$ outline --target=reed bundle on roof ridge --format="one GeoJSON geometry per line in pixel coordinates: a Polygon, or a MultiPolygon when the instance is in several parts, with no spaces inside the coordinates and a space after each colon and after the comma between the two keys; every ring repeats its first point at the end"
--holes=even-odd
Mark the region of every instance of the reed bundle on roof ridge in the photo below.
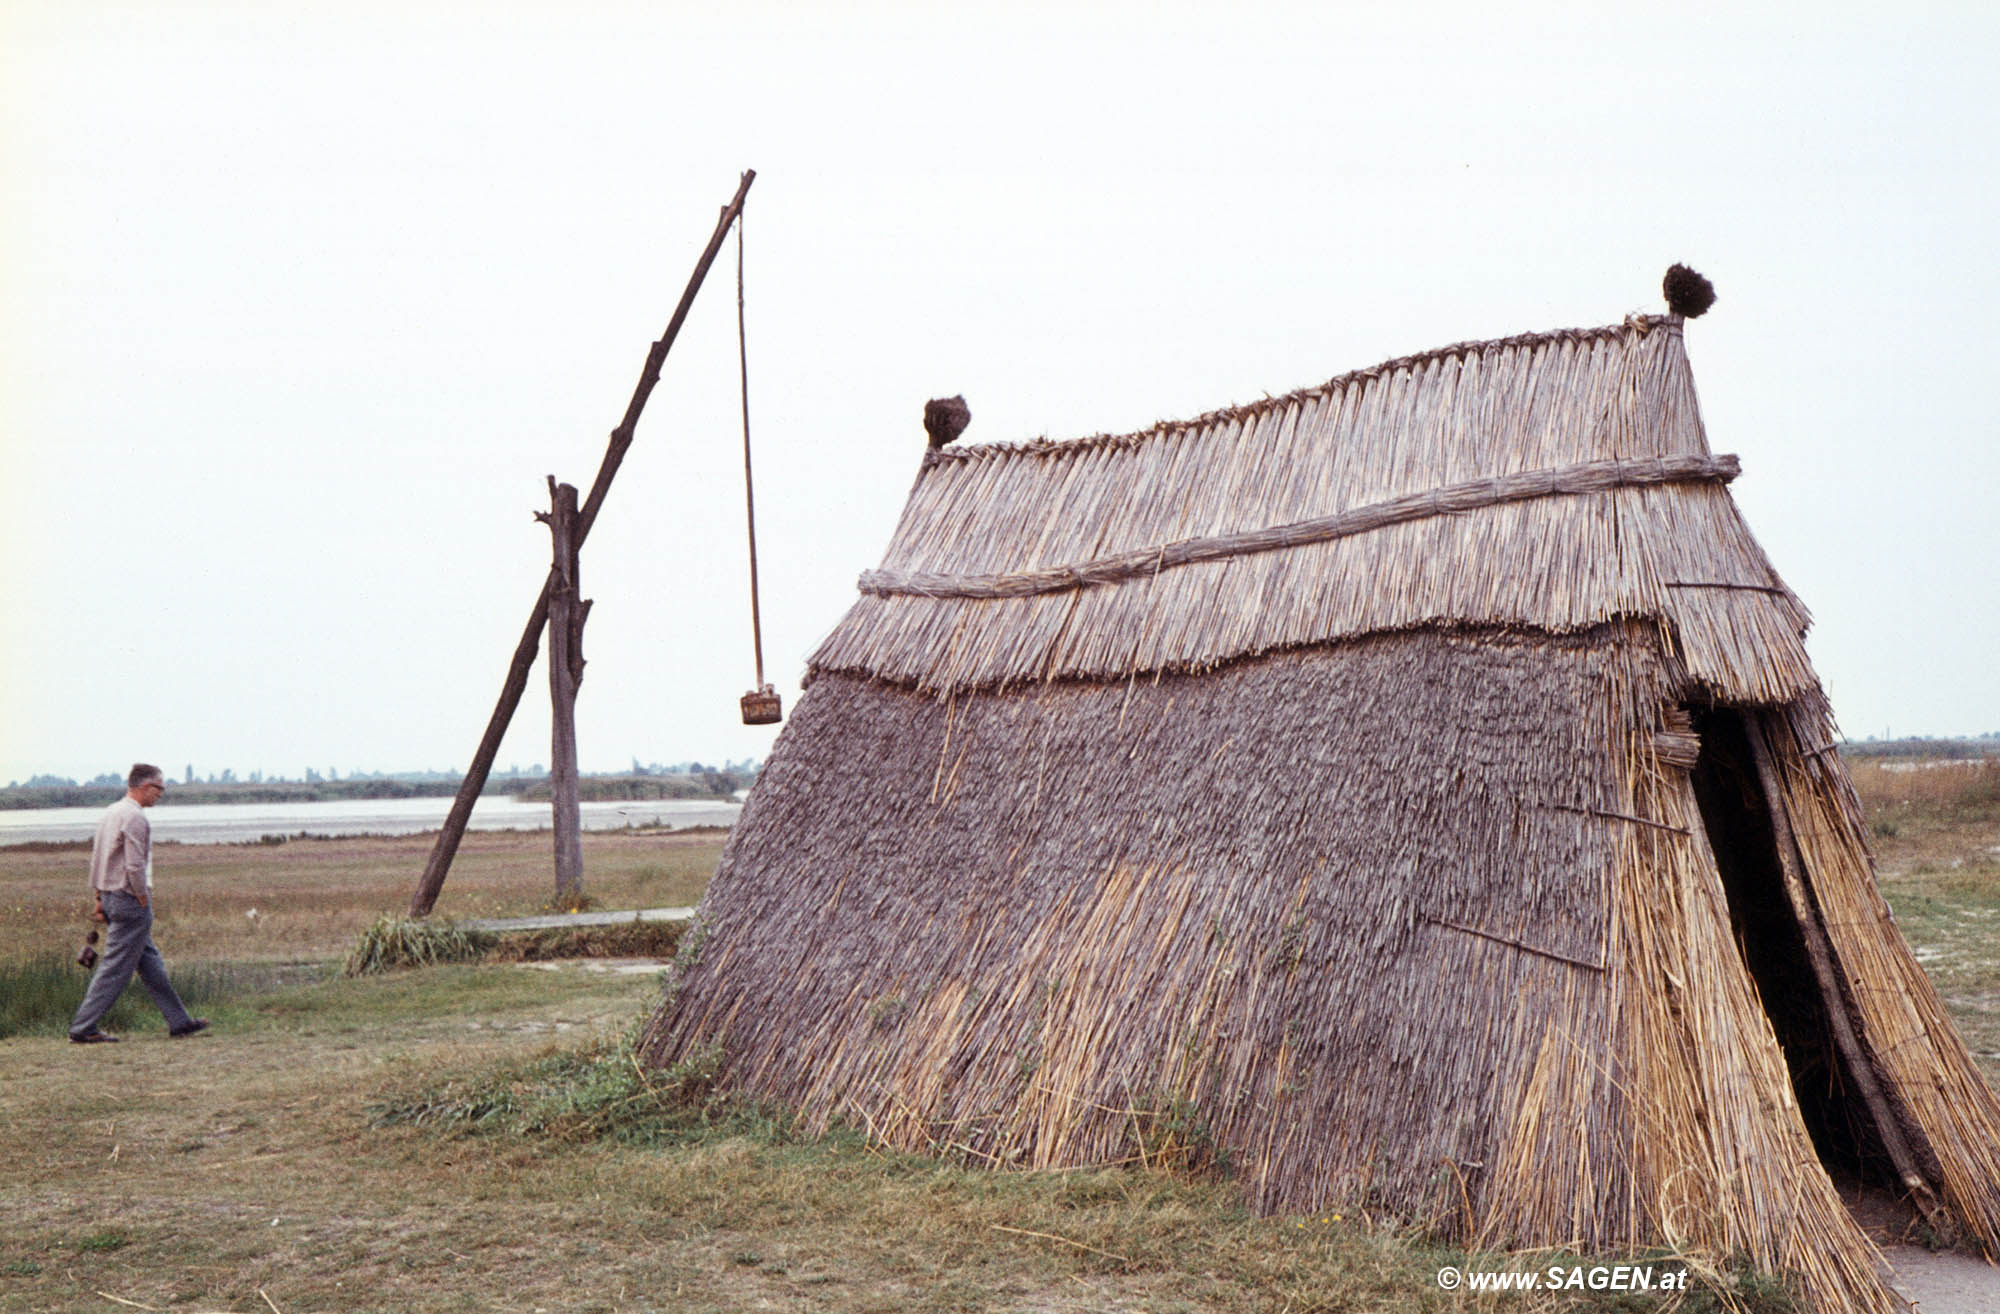
{"type": "Polygon", "coordinates": [[[1709,453],[1675,317],[1451,347],[1349,374],[1317,388],[1118,439],[949,450],[927,458],[878,572],[811,662],[811,684],[758,779],[641,1050],[656,1065],[720,1044],[725,1085],[792,1104],[811,1127],[847,1119],[889,1144],[1023,1169],[1172,1162],[1198,1144],[1228,1157],[1247,1200],[1262,1210],[1320,1210],[1359,1200],[1483,1247],[1665,1248],[1716,1266],[1746,1256],[1814,1308],[1886,1314],[1898,1306],[1828,1170],[1909,1192],[1934,1226],[2000,1249],[2000,1112],[1875,890],[1860,811],[1830,744],[1830,714],[1802,647],[1809,616],[1765,559],[1725,488],[1735,461],[1709,453]]]}
{"type": "Polygon", "coordinates": [[[1166,435],[1227,420],[1242,420],[1307,399],[1322,399],[1355,383],[1371,381],[1435,361],[1509,348],[1537,348],[1553,343],[1574,343],[1630,333],[1645,334],[1662,330],[1680,333],[1680,322],[1672,317],[1634,314],[1619,325],[1546,330],[1491,340],[1466,340],[1443,347],[1399,357],[1337,375],[1327,381],[1249,403],[1215,409],[1186,420],[1161,420],[1149,429],[1120,434],[1105,433],[1063,440],[1040,438],[1021,443],[992,443],[926,451],[924,463],[991,459],[1010,455],[1059,456],[1103,446],[1131,446],[1166,435]]]}

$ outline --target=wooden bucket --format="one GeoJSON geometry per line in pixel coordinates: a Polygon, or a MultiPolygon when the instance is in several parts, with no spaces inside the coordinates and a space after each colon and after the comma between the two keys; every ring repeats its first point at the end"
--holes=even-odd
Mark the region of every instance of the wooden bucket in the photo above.
{"type": "Polygon", "coordinates": [[[746,693],[741,700],[742,723],[746,725],[763,725],[779,723],[782,719],[781,698],[770,685],[765,685],[761,690],[746,693]]]}

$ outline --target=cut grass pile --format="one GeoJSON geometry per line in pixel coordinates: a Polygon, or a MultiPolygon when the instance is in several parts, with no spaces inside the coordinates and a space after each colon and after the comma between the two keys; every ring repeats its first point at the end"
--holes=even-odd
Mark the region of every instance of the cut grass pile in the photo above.
{"type": "Polygon", "coordinates": [[[497,939],[489,933],[465,931],[452,922],[433,918],[421,920],[385,913],[365,928],[346,958],[343,975],[354,977],[395,970],[467,962],[481,958],[497,939]]]}
{"type": "Polygon", "coordinates": [[[679,922],[633,920],[606,925],[557,927],[500,933],[485,956],[488,962],[532,962],[592,958],[673,958],[686,925],[679,922]]]}
{"type": "Polygon", "coordinates": [[[717,1126],[767,1135],[783,1115],[709,1097],[720,1066],[720,1053],[704,1053],[663,1072],[642,1068],[628,1043],[552,1053],[523,1065],[506,1066],[378,1102],[369,1109],[374,1126],[421,1126],[453,1131],[492,1130],[569,1142],[609,1138],[637,1144],[681,1144],[710,1135],[717,1126]]]}
{"type": "Polygon", "coordinates": [[[342,972],[351,977],[396,970],[471,961],[532,962],[589,958],[671,957],[684,927],[676,922],[634,920],[603,925],[560,926],[513,931],[493,931],[466,927],[437,918],[417,920],[386,912],[366,928],[348,953],[342,972]]]}

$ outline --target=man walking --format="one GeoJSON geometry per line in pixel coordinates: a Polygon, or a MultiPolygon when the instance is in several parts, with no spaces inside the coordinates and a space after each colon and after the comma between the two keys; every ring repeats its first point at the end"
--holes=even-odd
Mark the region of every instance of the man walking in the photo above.
{"type": "Polygon", "coordinates": [[[143,811],[157,803],[167,789],[159,767],[139,762],[129,772],[127,795],[109,808],[99,824],[91,859],[91,886],[96,899],[96,917],[109,923],[106,949],[68,1031],[72,1043],[114,1043],[120,1038],[100,1030],[98,1026],[136,972],[165,1018],[171,1037],[189,1036],[208,1028],[208,1020],[191,1018],[170,983],[162,957],[152,941],[150,824],[143,811]]]}

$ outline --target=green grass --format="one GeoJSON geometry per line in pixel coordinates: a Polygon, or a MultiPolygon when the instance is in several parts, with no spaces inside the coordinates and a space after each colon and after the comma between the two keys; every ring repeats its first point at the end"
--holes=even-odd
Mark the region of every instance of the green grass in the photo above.
{"type": "Polygon", "coordinates": [[[1949,1007],[1956,1028],[1990,1084],[2000,1090],[2000,760],[1977,764],[1897,770],[1871,762],[1855,763],[1854,779],[1869,817],[1881,889],[1924,969],[1949,1007]]]}
{"type": "Polygon", "coordinates": [[[720,1065],[720,1052],[703,1053],[663,1072],[641,1067],[629,1041],[555,1053],[524,1064],[506,1065],[379,1102],[369,1108],[373,1126],[422,1126],[457,1132],[489,1131],[570,1141],[604,1139],[647,1145],[685,1145],[711,1138],[716,1134],[769,1133],[771,1113],[713,1095],[712,1085],[720,1065]]]}
{"type": "MultiPolygon", "coordinates": [[[[70,1021],[81,1003],[92,974],[62,954],[47,953],[22,961],[0,961],[0,1038],[21,1035],[66,1035],[70,1021]]],[[[219,1011],[315,971],[273,964],[199,962],[169,966],[169,977],[187,1009],[197,1015],[219,1011]]],[[[134,977],[99,1026],[113,1033],[165,1028],[143,985],[134,977]]]]}
{"type": "MultiPolygon", "coordinates": [[[[563,999],[573,969],[561,968],[546,974],[526,967],[464,963],[351,979],[328,967],[315,979],[245,1001],[232,1020],[236,1029],[285,1035],[302,1031],[318,1037],[350,1036],[383,1026],[456,1029],[475,1034],[510,1026],[508,1019],[549,1006],[551,999],[563,999]]],[[[659,977],[649,974],[619,979],[594,977],[591,994],[629,998],[635,989],[649,1000],[659,992],[659,977]]]]}

